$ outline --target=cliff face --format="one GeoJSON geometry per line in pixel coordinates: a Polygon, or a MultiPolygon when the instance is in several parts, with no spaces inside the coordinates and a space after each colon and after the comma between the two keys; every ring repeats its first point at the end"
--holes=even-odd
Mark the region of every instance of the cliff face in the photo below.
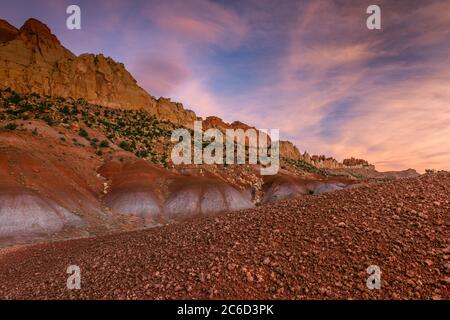
{"type": "Polygon", "coordinates": [[[0,43],[1,43],[12,40],[16,36],[18,32],[17,28],[16,28],[8,23],[7,21],[0,19],[0,43]]]}
{"type": "MultiPolygon", "coordinates": [[[[4,20],[0,20],[0,88],[10,88],[18,92],[27,94],[36,93],[43,95],[67,97],[85,99],[88,103],[121,109],[144,109],[158,118],[172,122],[192,129],[197,116],[193,111],[185,109],[181,103],[173,102],[167,98],[161,98],[157,100],[140,87],[122,63],[116,62],[112,59],[103,55],[84,54],[77,56],[64,47],[57,38],[46,25],[36,19],[29,19],[19,30],[4,20]]],[[[305,161],[318,167],[331,169],[345,167],[332,158],[326,158],[322,156],[311,156],[307,153],[301,154],[295,145],[288,141],[280,141],[280,156],[286,158],[305,161]]],[[[203,129],[216,128],[223,131],[227,129],[241,129],[246,130],[253,127],[238,121],[227,123],[217,117],[209,117],[204,120],[203,129]]]]}
{"type": "Polygon", "coordinates": [[[46,25],[35,19],[30,19],[18,30],[3,20],[0,23],[0,86],[4,88],[8,87],[22,93],[36,93],[47,95],[77,98],[82,98],[89,102],[114,108],[131,109],[145,109],[159,118],[168,120],[177,124],[191,127],[196,117],[192,111],[184,109],[182,105],[166,100],[157,101],[138,85],[136,81],[129,72],[125,69],[124,65],[102,55],[83,54],[78,57],[64,47],[46,25]]]}
{"type": "Polygon", "coordinates": [[[292,142],[288,141],[280,141],[280,157],[282,157],[294,160],[304,160],[301,154],[298,149],[292,142]]]}

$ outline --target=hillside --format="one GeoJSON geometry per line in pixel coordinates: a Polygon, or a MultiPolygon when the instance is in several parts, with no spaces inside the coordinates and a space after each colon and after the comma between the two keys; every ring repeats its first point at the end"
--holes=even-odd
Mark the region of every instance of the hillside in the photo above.
{"type": "Polygon", "coordinates": [[[137,231],[109,236],[7,249],[0,254],[0,298],[8,299],[253,299],[450,299],[450,277],[449,198],[450,174],[442,172],[383,184],[374,184],[355,189],[344,190],[307,198],[280,202],[267,206],[214,217],[208,217],[145,231],[137,231]],[[74,264],[81,268],[81,291],[66,290],[66,268],[74,264]],[[368,290],[366,286],[367,275],[366,270],[372,264],[381,268],[381,290],[368,290]]]}
{"type": "MultiPolygon", "coordinates": [[[[12,90],[22,94],[38,94],[42,96],[69,98],[76,100],[81,99],[90,104],[125,110],[144,110],[158,119],[168,121],[174,124],[192,129],[194,120],[199,119],[193,111],[184,108],[182,104],[163,97],[157,99],[138,86],[136,81],[123,64],[103,55],[84,54],[77,56],[63,46],[57,38],[45,24],[35,19],[28,19],[21,28],[17,29],[4,20],[0,20],[0,88],[12,90]]],[[[297,148],[290,141],[280,141],[280,153],[282,157],[297,161],[304,161],[316,167],[326,169],[347,169],[345,165],[330,157],[309,155],[308,153],[301,154],[297,148]]],[[[253,127],[238,121],[229,124],[217,117],[212,116],[205,119],[206,127],[227,128],[248,128],[253,127]]],[[[348,172],[344,174],[353,175],[348,172]]]]}
{"type": "MultiPolygon", "coordinates": [[[[175,223],[188,218],[215,214],[265,205],[280,200],[314,195],[363,185],[371,181],[384,181],[401,176],[417,176],[416,172],[382,174],[362,159],[351,159],[344,164],[329,157],[303,154],[289,141],[280,141],[281,168],[277,175],[263,176],[259,173],[260,165],[174,165],[170,159],[173,144],[170,140],[172,131],[178,128],[187,128],[192,133],[193,121],[199,118],[191,111],[167,98],[156,99],[139,87],[124,65],[102,55],[83,54],[78,57],[64,47],[46,25],[36,19],[29,19],[19,30],[4,20],[0,20],[0,177],[0,245],[45,240],[56,240],[92,236],[175,223]]],[[[203,120],[204,128],[233,129],[254,128],[239,121],[228,123],[217,117],[210,116],[203,120]]]]}
{"type": "Polygon", "coordinates": [[[45,24],[35,19],[30,19],[16,32],[11,30],[11,26],[4,19],[0,24],[0,38],[0,84],[2,88],[10,88],[21,93],[36,93],[44,95],[78,98],[82,98],[91,103],[98,104],[114,108],[129,109],[145,109],[150,113],[162,119],[189,126],[197,117],[191,110],[185,110],[181,104],[174,103],[167,99],[157,100],[137,85],[136,81],[126,69],[124,65],[102,55],[84,54],[77,56],[61,45],[61,43],[45,24]]]}

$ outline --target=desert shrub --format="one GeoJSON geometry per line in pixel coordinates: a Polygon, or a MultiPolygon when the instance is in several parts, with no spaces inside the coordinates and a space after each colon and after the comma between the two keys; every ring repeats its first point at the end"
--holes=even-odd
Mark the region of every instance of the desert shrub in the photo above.
{"type": "Polygon", "coordinates": [[[9,97],[8,101],[14,104],[18,104],[23,99],[22,96],[16,93],[14,93],[9,97]]]}
{"type": "Polygon", "coordinates": [[[109,147],[109,142],[106,140],[102,140],[99,145],[100,148],[105,148],[109,147]]]}
{"type": "Polygon", "coordinates": [[[45,115],[43,118],[44,121],[50,126],[52,126],[55,122],[53,118],[49,115],[45,115]]]}
{"type": "Polygon", "coordinates": [[[64,106],[61,110],[62,113],[66,115],[69,115],[71,111],[69,107],[66,105],[64,105],[64,106]]]}
{"type": "Polygon", "coordinates": [[[96,153],[97,156],[102,156],[103,154],[102,150],[97,150],[96,153]]]}
{"type": "Polygon", "coordinates": [[[39,103],[37,106],[37,108],[39,112],[43,112],[48,108],[46,104],[44,103],[39,103]]]}
{"type": "Polygon", "coordinates": [[[163,154],[161,161],[161,162],[166,169],[168,167],[167,154],[163,154]]]}
{"type": "Polygon", "coordinates": [[[20,111],[23,112],[29,112],[33,110],[33,106],[31,104],[27,103],[22,106],[20,111]]]}
{"type": "Polygon", "coordinates": [[[148,157],[149,154],[147,150],[143,149],[145,150],[140,150],[136,152],[136,156],[141,157],[139,158],[144,158],[148,157]]]}
{"type": "Polygon", "coordinates": [[[82,128],[80,128],[79,131],[79,135],[82,137],[87,139],[89,136],[86,130],[82,128]]]}
{"type": "Polygon", "coordinates": [[[19,126],[15,123],[13,122],[10,123],[5,126],[5,129],[10,130],[14,130],[19,126]]]}
{"type": "Polygon", "coordinates": [[[125,141],[121,141],[119,145],[119,147],[127,151],[131,151],[132,150],[131,147],[129,143],[125,141]]]}

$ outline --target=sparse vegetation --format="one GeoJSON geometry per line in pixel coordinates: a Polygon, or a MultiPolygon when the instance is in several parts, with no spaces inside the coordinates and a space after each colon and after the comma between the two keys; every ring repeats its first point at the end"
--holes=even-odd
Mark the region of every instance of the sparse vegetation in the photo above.
{"type": "Polygon", "coordinates": [[[324,170],[318,168],[313,165],[302,160],[294,160],[285,158],[281,159],[286,163],[300,170],[325,176],[334,176],[334,175],[324,170]]]}
{"type": "MultiPolygon", "coordinates": [[[[108,148],[113,143],[125,150],[132,152],[140,158],[145,158],[156,164],[167,166],[167,155],[171,146],[170,140],[171,132],[179,127],[169,122],[157,119],[145,110],[126,110],[114,109],[90,104],[82,99],[58,98],[47,96],[31,95],[20,95],[11,90],[0,90],[0,121],[13,122],[17,120],[44,120],[49,126],[62,125],[67,128],[84,127],[78,130],[78,135],[87,139],[94,148],[108,148]],[[92,142],[86,129],[88,127],[101,133],[107,138],[101,141],[96,140],[92,142]]],[[[74,145],[82,147],[83,145],[75,140],[74,145]]]]}
{"type": "Polygon", "coordinates": [[[79,131],[79,135],[84,138],[88,139],[89,137],[89,136],[86,130],[82,128],[80,128],[79,131]]]}
{"type": "Polygon", "coordinates": [[[109,147],[109,142],[106,140],[102,140],[99,145],[100,148],[105,148],[109,147]]]}
{"type": "Polygon", "coordinates": [[[5,126],[5,129],[10,130],[14,130],[19,126],[15,123],[13,122],[10,123],[5,126]]]}
{"type": "Polygon", "coordinates": [[[50,126],[54,125],[55,122],[53,118],[49,115],[45,115],[43,118],[44,121],[50,126]]]}
{"type": "Polygon", "coordinates": [[[8,100],[10,103],[18,105],[16,104],[19,104],[22,100],[22,96],[14,92],[10,95],[10,96],[8,100]]]}
{"type": "Polygon", "coordinates": [[[132,151],[130,144],[126,141],[121,141],[119,145],[119,147],[127,151],[132,151]]]}

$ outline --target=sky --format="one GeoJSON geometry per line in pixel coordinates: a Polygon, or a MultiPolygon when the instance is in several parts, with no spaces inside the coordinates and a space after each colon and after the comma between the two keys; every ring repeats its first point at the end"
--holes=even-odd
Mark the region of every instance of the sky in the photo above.
{"type": "Polygon", "coordinates": [[[238,120],[261,129],[280,129],[280,138],[291,140],[303,152],[332,156],[339,160],[352,156],[366,159],[380,170],[400,170],[409,168],[450,170],[450,0],[425,1],[413,0],[380,1],[372,0],[243,0],[239,1],[181,0],[152,1],[86,0],[0,0],[0,17],[19,27],[31,16],[47,24],[65,46],[76,54],[87,53],[101,53],[123,63],[142,87],[155,97],[169,97],[202,116],[216,115],[229,122],[238,120]],[[66,25],[66,9],[71,3],[81,7],[81,30],[67,30],[66,25]],[[381,9],[381,30],[370,30],[366,27],[367,7],[376,3],[381,9]]]}

